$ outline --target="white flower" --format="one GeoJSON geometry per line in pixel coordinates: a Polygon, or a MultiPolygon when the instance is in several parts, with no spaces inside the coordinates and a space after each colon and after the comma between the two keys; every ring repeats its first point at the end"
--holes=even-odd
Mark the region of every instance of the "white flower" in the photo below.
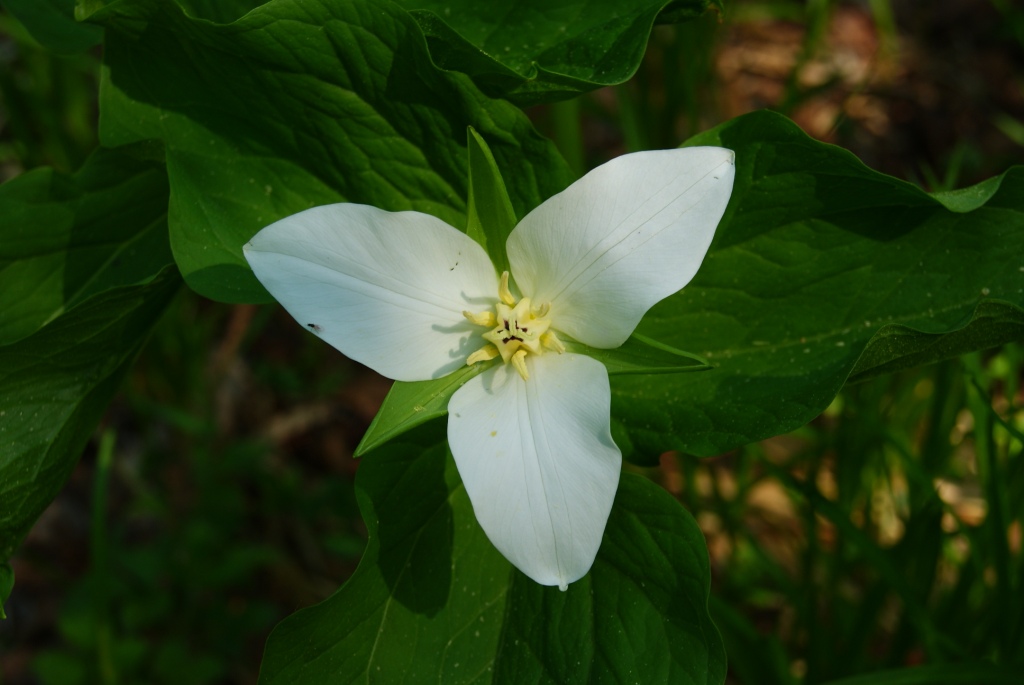
{"type": "Polygon", "coordinates": [[[243,250],[257,277],[295,319],[351,358],[394,380],[415,381],[439,378],[463,366],[500,357],[500,361],[462,386],[449,401],[448,436],[451,450],[481,526],[501,553],[536,582],[565,588],[588,572],[596,555],[618,483],[622,455],[610,436],[610,388],[605,366],[588,356],[565,352],[558,333],[599,349],[623,345],[648,309],[689,282],[701,264],[731,195],[735,170],[732,150],[699,147],[624,155],[605,164],[530,212],[508,236],[507,252],[517,297],[505,272],[500,278],[483,248],[460,231],[431,216],[411,211],[392,213],[358,204],[338,204],[310,209],[277,222],[259,232],[243,250]]]}

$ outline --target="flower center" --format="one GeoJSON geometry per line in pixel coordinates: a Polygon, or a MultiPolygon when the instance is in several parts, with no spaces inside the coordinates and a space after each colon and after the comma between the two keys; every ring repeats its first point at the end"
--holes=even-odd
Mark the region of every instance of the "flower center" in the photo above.
{"type": "Polygon", "coordinates": [[[499,301],[493,310],[476,314],[466,311],[462,313],[472,323],[491,329],[481,335],[489,344],[467,357],[467,366],[501,356],[504,363],[511,363],[524,380],[528,380],[529,376],[525,361],[528,354],[540,354],[547,348],[561,353],[565,351],[565,347],[550,328],[551,320],[548,316],[550,305],[546,303],[539,307],[533,307],[530,298],[522,298],[517,303],[508,286],[509,272],[502,273],[499,289],[499,301]]]}

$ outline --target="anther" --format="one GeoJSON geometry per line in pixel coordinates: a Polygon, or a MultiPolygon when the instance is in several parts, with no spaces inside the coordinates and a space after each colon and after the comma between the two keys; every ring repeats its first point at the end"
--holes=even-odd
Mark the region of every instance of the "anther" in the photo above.
{"type": "Polygon", "coordinates": [[[520,349],[512,355],[510,361],[516,370],[525,381],[529,379],[529,374],[526,367],[525,359],[527,355],[527,350],[523,349],[520,349]]]}
{"type": "Polygon", "coordinates": [[[467,365],[470,366],[476,363],[484,361],[488,361],[497,357],[500,353],[496,346],[488,344],[467,357],[467,365]]]}
{"type": "Polygon", "coordinates": [[[508,271],[504,271],[501,276],[499,287],[499,299],[510,307],[515,305],[516,301],[509,288],[509,277],[510,275],[508,271]]]}
{"type": "Polygon", "coordinates": [[[541,336],[541,343],[546,347],[560,354],[564,353],[566,349],[563,343],[561,342],[553,331],[550,331],[541,336]]]}
{"type": "Polygon", "coordinates": [[[473,324],[490,328],[496,324],[496,314],[492,311],[486,311],[478,313],[474,313],[467,311],[463,311],[463,316],[473,324]]]}

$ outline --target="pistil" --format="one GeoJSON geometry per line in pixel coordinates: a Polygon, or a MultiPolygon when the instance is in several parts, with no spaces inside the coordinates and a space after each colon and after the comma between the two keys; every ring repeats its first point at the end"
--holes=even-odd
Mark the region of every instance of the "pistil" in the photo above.
{"type": "Polygon", "coordinates": [[[529,374],[525,360],[528,354],[541,354],[545,348],[561,353],[565,351],[565,347],[558,339],[554,332],[549,330],[551,322],[549,317],[550,303],[545,303],[534,309],[529,298],[522,298],[517,302],[509,287],[509,274],[506,270],[501,276],[498,295],[500,300],[492,311],[476,313],[465,311],[464,316],[472,323],[490,328],[482,337],[490,343],[467,357],[467,366],[501,356],[504,363],[511,363],[524,380],[528,380],[529,374]]]}

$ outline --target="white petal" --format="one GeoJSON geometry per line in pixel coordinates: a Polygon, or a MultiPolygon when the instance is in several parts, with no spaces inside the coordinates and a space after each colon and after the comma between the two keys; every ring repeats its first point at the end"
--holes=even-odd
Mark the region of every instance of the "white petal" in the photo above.
{"type": "Polygon", "coordinates": [[[283,219],[260,231],[243,250],[258,279],[298,322],[353,359],[392,379],[410,381],[438,378],[461,367],[469,354],[482,345],[478,329],[463,318],[463,310],[482,310],[494,305],[498,284],[494,268],[484,250],[469,237],[434,217],[416,212],[392,213],[359,204],[337,204],[314,208],[283,219]]]}
{"type": "Polygon", "coordinates": [[[455,393],[449,403],[448,438],[453,455],[479,522],[497,550],[537,583],[565,587],[588,572],[598,551],[618,483],[622,456],[610,435],[610,391],[607,373],[602,363],[582,355],[549,353],[527,358],[530,380],[524,381],[507,363],[473,378],[455,393]]]}
{"type": "Polygon", "coordinates": [[[537,303],[550,302],[553,327],[597,348],[621,346],[651,306],[682,288],[693,277],[702,262],[731,195],[735,171],[733,151],[721,148],[697,147],[674,150],[643,152],[621,156],[599,167],[528,214],[509,236],[507,247],[513,276],[522,294],[537,303]]]}

